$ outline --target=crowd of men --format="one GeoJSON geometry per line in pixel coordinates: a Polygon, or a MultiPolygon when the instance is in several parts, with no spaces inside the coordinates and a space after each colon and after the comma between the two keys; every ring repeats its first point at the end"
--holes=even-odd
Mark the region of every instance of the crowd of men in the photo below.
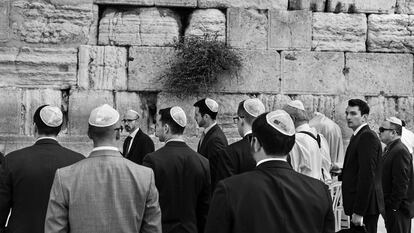
{"type": "Polygon", "coordinates": [[[47,105],[40,106],[33,115],[36,142],[31,146],[0,156],[0,233],[59,233],[64,232],[81,233],[130,233],[134,232],[177,233],[256,233],[273,232],[296,233],[331,233],[335,231],[335,222],[330,191],[326,184],[337,176],[342,183],[343,206],[345,214],[350,216],[352,228],[365,230],[370,233],[377,232],[377,224],[380,213],[384,218],[387,233],[411,233],[411,219],[414,215],[414,191],[413,158],[414,134],[407,130],[403,121],[391,116],[381,123],[378,134],[368,127],[369,107],[365,101],[358,99],[349,99],[345,114],[348,126],[354,131],[345,153],[340,127],[321,113],[316,113],[313,118],[309,117],[302,102],[298,100],[292,101],[280,109],[266,113],[262,102],[255,98],[244,100],[239,103],[234,121],[242,139],[229,146],[225,135],[217,123],[218,103],[209,97],[198,101],[194,105],[196,122],[203,130],[196,151],[188,146],[183,135],[187,124],[187,115],[180,106],[174,106],[159,110],[156,117],[155,136],[165,145],[156,151],[152,139],[139,128],[140,114],[133,110],[127,110],[122,120],[118,111],[106,104],[92,110],[88,120],[88,136],[93,142],[93,149],[87,157],[63,147],[56,140],[62,126],[63,116],[60,108],[47,105]],[[130,135],[125,139],[121,152],[117,146],[123,126],[130,135]]]}

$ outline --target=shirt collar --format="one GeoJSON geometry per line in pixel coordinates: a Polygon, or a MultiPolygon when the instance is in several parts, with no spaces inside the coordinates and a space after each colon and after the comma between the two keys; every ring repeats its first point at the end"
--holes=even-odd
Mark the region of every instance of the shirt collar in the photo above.
{"type": "Polygon", "coordinates": [[[354,132],[353,134],[354,136],[357,135],[357,134],[363,127],[367,125],[367,123],[364,123],[358,127],[354,132]]]}
{"type": "Polygon", "coordinates": [[[248,130],[243,136],[244,137],[249,134],[252,134],[252,130],[248,130]]]}
{"type": "Polygon", "coordinates": [[[216,125],[218,124],[215,122],[213,124],[206,128],[205,127],[204,133],[207,134],[209,130],[215,126],[216,125]]]}
{"type": "Polygon", "coordinates": [[[139,127],[133,131],[129,136],[133,138],[135,137],[139,130],[139,127]]]}
{"type": "Polygon", "coordinates": [[[299,126],[295,129],[296,132],[305,131],[310,131],[311,129],[308,123],[304,123],[306,124],[303,124],[299,126]]]}
{"type": "Polygon", "coordinates": [[[99,151],[108,150],[112,151],[116,151],[119,152],[119,149],[117,147],[109,146],[98,146],[100,147],[96,147],[92,149],[92,152],[99,151]]]}
{"type": "Polygon", "coordinates": [[[261,161],[257,162],[256,166],[258,166],[263,163],[265,162],[272,161],[282,161],[287,162],[287,159],[285,158],[266,158],[268,159],[259,160],[261,161]]]}
{"type": "Polygon", "coordinates": [[[180,138],[173,138],[168,140],[164,143],[173,142],[173,141],[176,142],[184,142],[184,139],[180,138]]]}
{"type": "Polygon", "coordinates": [[[36,139],[36,142],[40,141],[38,140],[48,139],[56,141],[58,140],[54,137],[50,137],[44,136],[45,137],[40,137],[36,139]]]}

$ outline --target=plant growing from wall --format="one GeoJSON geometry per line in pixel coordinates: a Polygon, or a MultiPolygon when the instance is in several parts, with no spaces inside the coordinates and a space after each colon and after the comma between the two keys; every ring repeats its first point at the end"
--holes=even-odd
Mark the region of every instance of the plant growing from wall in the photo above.
{"type": "Polygon", "coordinates": [[[175,48],[176,56],[169,69],[164,72],[161,78],[165,88],[179,93],[183,95],[189,95],[194,93],[205,92],[210,90],[220,83],[220,79],[229,78],[231,73],[237,71],[241,66],[241,57],[237,51],[231,48],[222,41],[218,40],[216,35],[206,35],[202,36],[188,36],[176,41],[172,46],[175,48]]]}

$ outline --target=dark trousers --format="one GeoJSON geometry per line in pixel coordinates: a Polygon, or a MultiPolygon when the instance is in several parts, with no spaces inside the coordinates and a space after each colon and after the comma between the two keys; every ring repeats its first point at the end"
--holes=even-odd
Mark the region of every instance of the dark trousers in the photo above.
{"type": "Polygon", "coordinates": [[[387,233],[410,233],[411,231],[411,218],[400,211],[399,210],[395,211],[391,210],[392,209],[387,209],[386,211],[385,222],[385,226],[387,230],[387,233]]]}
{"type": "Polygon", "coordinates": [[[368,233],[377,233],[377,229],[379,214],[375,215],[369,215],[363,216],[363,222],[365,226],[368,233]]]}

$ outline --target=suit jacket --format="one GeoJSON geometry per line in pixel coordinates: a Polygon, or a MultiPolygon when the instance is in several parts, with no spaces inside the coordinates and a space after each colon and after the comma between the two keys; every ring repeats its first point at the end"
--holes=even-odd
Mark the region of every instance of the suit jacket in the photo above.
{"type": "Polygon", "coordinates": [[[217,165],[219,162],[219,156],[221,156],[223,151],[228,144],[227,139],[220,127],[217,125],[215,125],[207,132],[201,144],[199,143],[197,152],[199,153],[208,159],[210,164],[211,181],[212,187],[213,192],[215,185],[218,181],[217,170],[218,170],[217,165]]]}
{"type": "Polygon", "coordinates": [[[140,128],[132,141],[132,144],[127,154],[125,153],[128,148],[127,149],[124,141],[123,149],[124,147],[123,155],[128,159],[138,164],[142,165],[143,160],[145,156],[149,153],[154,152],[155,149],[154,144],[150,137],[146,134],[145,134],[140,128]]]}
{"type": "Polygon", "coordinates": [[[181,232],[191,233],[204,232],[204,228],[208,211],[208,207],[210,199],[210,176],[208,160],[188,147],[184,142],[175,141],[167,142],[165,146],[155,152],[148,154],[144,159],[144,165],[152,168],[155,174],[155,183],[159,191],[160,197],[160,204],[162,212],[162,228],[164,233],[181,232]]]}
{"type": "Polygon", "coordinates": [[[154,181],[154,175],[151,169],[136,164],[122,157],[119,152],[107,150],[93,151],[89,157],[74,165],[57,170],[53,183],[45,223],[45,233],[61,233],[65,232],[78,233],[113,233],[150,232],[161,233],[161,214],[158,199],[158,193],[154,181]]]}
{"type": "Polygon", "coordinates": [[[294,171],[287,162],[281,161],[268,161],[259,165],[255,170],[231,177],[223,180],[219,182],[213,196],[207,220],[206,229],[205,233],[257,233],[272,232],[295,233],[333,233],[335,228],[331,197],[327,186],[320,181],[301,174],[294,171]]]}
{"type": "Polygon", "coordinates": [[[253,170],[256,166],[256,162],[252,155],[250,151],[250,141],[253,134],[246,135],[240,140],[230,145],[223,150],[222,155],[218,157],[217,172],[217,180],[219,181],[225,178],[242,173],[253,170]]]}
{"type": "Polygon", "coordinates": [[[5,160],[0,169],[0,230],[5,227],[10,208],[12,208],[12,212],[8,224],[8,232],[13,233],[43,233],[44,229],[44,223],[51,187],[56,169],[70,165],[84,158],[85,157],[80,154],[63,147],[56,141],[52,139],[40,139],[34,145],[12,152],[5,157],[5,160]]]}
{"type": "Polygon", "coordinates": [[[2,164],[4,160],[4,156],[3,153],[0,152],[0,166],[2,164]]]}
{"type": "Polygon", "coordinates": [[[342,184],[343,204],[344,210],[347,215],[351,215],[355,213],[362,216],[384,213],[384,205],[381,181],[382,158],[381,160],[382,148],[380,142],[376,133],[370,129],[368,125],[365,125],[351,140],[346,151],[346,152],[342,174],[342,184]]]}
{"type": "Polygon", "coordinates": [[[399,138],[388,145],[383,156],[383,164],[382,183],[384,196],[385,206],[388,209],[394,209],[399,210],[412,218],[414,215],[414,188],[413,165],[412,156],[405,145],[401,141],[399,138]]]}

